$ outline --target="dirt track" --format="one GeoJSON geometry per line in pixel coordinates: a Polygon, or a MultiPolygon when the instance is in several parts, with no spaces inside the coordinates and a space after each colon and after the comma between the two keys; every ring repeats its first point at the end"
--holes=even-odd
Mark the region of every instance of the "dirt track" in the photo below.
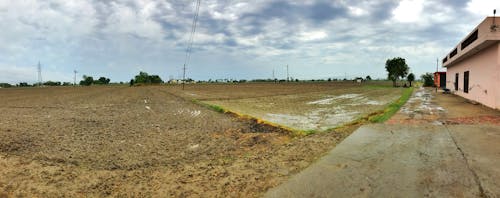
{"type": "Polygon", "coordinates": [[[321,133],[298,139],[292,139],[289,135],[260,127],[250,122],[238,120],[228,115],[215,112],[168,93],[164,87],[93,87],[77,88],[6,89],[0,90],[1,117],[0,122],[0,195],[15,196],[178,196],[243,196],[250,197],[259,196],[268,189],[279,184],[292,174],[304,168],[348,135],[352,129],[328,133],[321,133]]]}

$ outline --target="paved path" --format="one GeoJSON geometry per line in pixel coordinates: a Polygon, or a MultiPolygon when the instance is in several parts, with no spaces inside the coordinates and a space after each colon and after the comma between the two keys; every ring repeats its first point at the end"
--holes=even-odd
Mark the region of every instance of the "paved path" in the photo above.
{"type": "Polygon", "coordinates": [[[500,146],[500,127],[484,125],[451,126],[368,125],[360,128],[319,161],[293,177],[287,182],[271,190],[264,196],[269,197],[433,197],[479,197],[483,195],[490,197],[500,197],[500,146]],[[491,145],[489,150],[483,150],[481,146],[475,145],[491,145]]]}
{"type": "Polygon", "coordinates": [[[500,126],[498,122],[499,112],[463,102],[461,98],[454,96],[433,94],[428,90],[418,89],[409,103],[388,124],[366,125],[360,128],[351,135],[324,157],[283,184],[268,191],[265,197],[500,197],[500,126]],[[480,113],[482,117],[467,125],[458,123],[448,124],[446,120],[468,116],[466,120],[475,120],[469,116],[480,113]],[[473,112],[465,116],[464,112],[473,112]],[[487,123],[484,118],[491,118],[487,123]]]}

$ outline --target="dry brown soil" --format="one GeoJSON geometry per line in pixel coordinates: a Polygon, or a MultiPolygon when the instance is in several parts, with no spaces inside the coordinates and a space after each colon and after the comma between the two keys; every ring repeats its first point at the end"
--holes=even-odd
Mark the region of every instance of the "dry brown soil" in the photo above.
{"type": "MultiPolygon", "coordinates": [[[[327,133],[320,133],[300,138],[294,138],[284,132],[216,112],[191,102],[177,87],[143,87],[97,87],[77,87],[9,89],[0,89],[0,193],[0,197],[63,197],[111,196],[168,197],[258,197],[268,189],[281,183],[294,173],[298,172],[323,155],[354,130],[357,126],[327,133]]],[[[198,89],[200,97],[206,98],[243,97],[294,93],[327,89],[326,83],[306,85],[298,84],[296,88],[288,85],[285,90],[281,87],[260,85],[256,88],[252,84],[238,92],[226,88],[209,88],[201,86],[188,86],[187,90],[198,89]],[[269,88],[264,92],[260,86],[269,88]]]]}

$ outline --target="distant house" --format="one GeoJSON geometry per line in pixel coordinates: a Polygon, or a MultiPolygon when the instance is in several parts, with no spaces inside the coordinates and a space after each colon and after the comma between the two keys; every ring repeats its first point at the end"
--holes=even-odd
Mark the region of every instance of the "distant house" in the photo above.
{"type": "Polygon", "coordinates": [[[500,17],[487,17],[468,35],[455,47],[451,51],[442,61],[443,66],[447,68],[446,77],[446,86],[455,94],[471,100],[476,101],[492,108],[500,109],[500,21],[500,17]]]}

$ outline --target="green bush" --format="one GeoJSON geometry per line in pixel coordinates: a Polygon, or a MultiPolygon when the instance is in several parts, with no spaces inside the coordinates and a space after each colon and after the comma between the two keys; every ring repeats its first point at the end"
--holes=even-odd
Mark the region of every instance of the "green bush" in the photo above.
{"type": "Polygon", "coordinates": [[[427,87],[434,86],[434,77],[432,73],[426,73],[421,76],[421,77],[423,81],[423,86],[427,87]]]}
{"type": "Polygon", "coordinates": [[[79,84],[83,86],[89,86],[93,84],[94,82],[94,80],[92,76],[89,76],[83,75],[83,79],[82,82],[81,80],[79,84]]]}
{"type": "Polygon", "coordinates": [[[3,88],[7,88],[12,87],[12,85],[8,83],[0,83],[0,87],[3,88]]]}
{"type": "Polygon", "coordinates": [[[132,78],[133,82],[132,84],[131,82],[131,86],[133,84],[158,84],[163,83],[163,80],[157,75],[149,75],[148,73],[144,72],[141,71],[138,76],[137,74],[133,80],[132,78]]]}

